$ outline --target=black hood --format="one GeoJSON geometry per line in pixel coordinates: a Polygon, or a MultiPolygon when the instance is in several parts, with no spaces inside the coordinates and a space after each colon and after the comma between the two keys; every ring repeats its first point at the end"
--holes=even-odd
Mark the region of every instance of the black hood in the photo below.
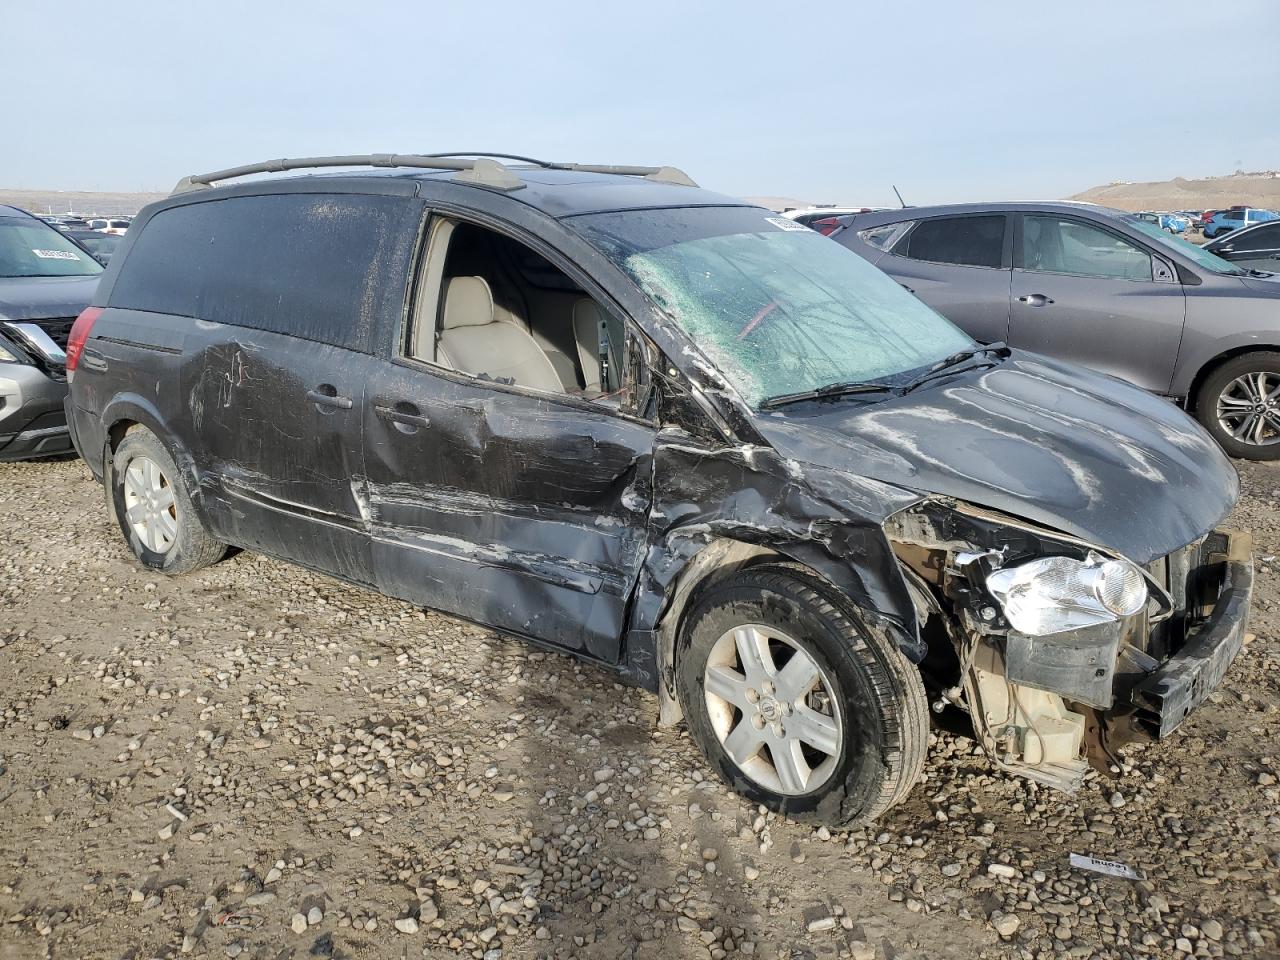
{"type": "Polygon", "coordinates": [[[759,415],[756,425],[784,457],[871,478],[921,493],[953,497],[1039,523],[1108,548],[1143,565],[1202,536],[1229,512],[1238,495],[1238,478],[1229,460],[1201,427],[1171,403],[1121,381],[1036,355],[1018,351],[998,365],[928,384],[907,395],[874,403],[860,396],[797,404],[759,415]]]}
{"type": "Polygon", "coordinates": [[[100,275],[78,277],[42,277],[0,278],[0,319],[23,320],[75,317],[88,305],[96,290],[100,275]]]}

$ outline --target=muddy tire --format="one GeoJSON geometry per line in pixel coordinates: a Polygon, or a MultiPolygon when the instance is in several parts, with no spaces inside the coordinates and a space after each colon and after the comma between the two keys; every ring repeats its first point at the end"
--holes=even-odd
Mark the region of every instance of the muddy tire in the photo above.
{"type": "Polygon", "coordinates": [[[116,449],[105,477],[106,492],[114,515],[131,550],[143,565],[169,575],[181,575],[215,563],[225,555],[228,546],[210,536],[194,509],[185,484],[170,454],[153,432],[137,425],[129,431],[116,449]]]}
{"type": "Polygon", "coordinates": [[[1280,352],[1260,351],[1233,358],[1212,371],[1201,386],[1195,398],[1195,415],[1228,455],[1236,458],[1260,461],[1280,459],[1280,352]]]}
{"type": "Polygon", "coordinates": [[[694,600],[685,622],[677,668],[676,687],[691,736],[725,782],[751,800],[793,818],[839,828],[868,823],[905,798],[922,773],[927,751],[929,725],[926,696],[918,671],[896,647],[865,630],[854,607],[830,586],[797,566],[773,565],[750,568],[709,588],[694,600]]]}

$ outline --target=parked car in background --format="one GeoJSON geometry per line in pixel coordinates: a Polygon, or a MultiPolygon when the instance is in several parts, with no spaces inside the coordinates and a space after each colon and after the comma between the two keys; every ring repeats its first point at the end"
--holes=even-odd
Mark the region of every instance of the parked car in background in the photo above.
{"type": "Polygon", "coordinates": [[[109,234],[118,234],[123,235],[129,228],[131,221],[126,218],[95,218],[87,221],[87,225],[90,229],[109,234]]]}
{"type": "Polygon", "coordinates": [[[1225,233],[1275,219],[1280,219],[1280,214],[1270,210],[1240,207],[1215,212],[1204,225],[1204,235],[1206,239],[1212,239],[1225,233]]]}
{"type": "Polygon", "coordinates": [[[14,207],[0,206],[0,460],[9,461],[62,454],[71,450],[63,402],[66,395],[65,350],[73,321],[91,299],[103,268],[99,262],[61,232],[36,217],[14,207]]]}
{"type": "Polygon", "coordinates": [[[1146,392],[1059,361],[980,345],[851,252],[785,217],[699,188],[673,168],[498,163],[490,158],[379,156],[277,161],[183,179],[176,194],[145,209],[68,344],[73,435],[129,548],[147,569],[178,575],[218,561],[234,543],[584,657],[658,693],[664,720],[683,719],[711,766],[749,800],[801,819],[842,825],[867,822],[906,797],[923,769],[929,738],[927,683],[943,701],[965,703],[979,741],[1001,767],[1067,789],[1129,737],[1166,737],[1217,685],[1242,644],[1252,580],[1247,536],[1217,529],[1239,492],[1232,465],[1187,415],[1146,392]],[[215,186],[218,179],[283,169],[364,165],[401,168],[215,186]]]}
{"type": "Polygon", "coordinates": [[[38,218],[56,229],[64,231],[71,229],[90,229],[88,222],[80,218],[71,216],[48,216],[38,218]]]}
{"type": "Polygon", "coordinates": [[[1152,212],[1141,212],[1134,215],[1139,219],[1153,224],[1171,233],[1182,233],[1189,229],[1190,221],[1186,218],[1179,214],[1152,212]]]}
{"type": "Polygon", "coordinates": [[[64,231],[64,234],[82,246],[100,262],[104,265],[108,263],[112,255],[123,239],[123,235],[88,229],[72,229],[64,231]]]}
{"type": "Polygon", "coordinates": [[[855,216],[832,237],[894,276],[907,289],[982,342],[1006,341],[1012,346],[1089,366],[1185,404],[1230,455],[1250,459],[1280,459],[1280,373],[1280,281],[1259,277],[1165,231],[1138,216],[1094,205],[1066,203],[1003,203],[914,208],[855,216]]]}
{"type": "Polygon", "coordinates": [[[884,208],[874,207],[855,207],[820,206],[786,211],[781,215],[811,228],[827,237],[840,226],[842,216],[871,212],[884,208]]]}
{"type": "Polygon", "coordinates": [[[1280,272],[1280,218],[1240,229],[1205,243],[1204,249],[1242,269],[1270,272],[1280,272]]]}

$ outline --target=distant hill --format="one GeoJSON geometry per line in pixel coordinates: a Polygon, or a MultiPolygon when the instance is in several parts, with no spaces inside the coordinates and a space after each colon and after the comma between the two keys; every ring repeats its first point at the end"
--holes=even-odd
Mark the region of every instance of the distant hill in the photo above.
{"type": "Polygon", "coordinates": [[[147,204],[164,197],[165,193],[143,193],[31,190],[23,190],[0,188],[0,204],[15,206],[39,215],[74,213],[90,215],[134,214],[147,204]]]}
{"type": "MultiPolygon", "coordinates": [[[[1160,182],[1117,182],[1088,189],[1066,199],[1092,202],[1131,211],[1194,209],[1198,210],[1244,204],[1280,210],[1280,171],[1262,171],[1199,179],[1178,178],[1160,182]]],[[[163,193],[26,190],[0,188],[0,204],[12,205],[39,214],[75,212],[83,214],[134,214],[145,205],[168,195],[163,193]]],[[[780,210],[809,205],[803,201],[781,196],[746,198],[770,209],[780,210]]]]}
{"type": "Polygon", "coordinates": [[[1130,211],[1151,210],[1202,210],[1242,204],[1280,210],[1280,171],[1240,172],[1226,176],[1195,179],[1178,178],[1160,182],[1119,182],[1094,187],[1066,199],[1091,202],[1130,211]]]}

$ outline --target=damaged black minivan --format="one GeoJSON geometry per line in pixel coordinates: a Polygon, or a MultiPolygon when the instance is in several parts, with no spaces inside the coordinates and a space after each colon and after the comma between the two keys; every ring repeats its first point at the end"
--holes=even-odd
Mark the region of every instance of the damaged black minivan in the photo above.
{"type": "Polygon", "coordinates": [[[975,342],[854,253],[770,211],[700,189],[678,171],[440,156],[375,156],[272,162],[191,178],[139,216],[70,337],[68,423],[130,548],[148,568],[179,575],[217,561],[233,546],[262,552],[602,664],[658,695],[664,723],[683,719],[710,763],[735,790],[782,813],[838,826],[869,821],[908,795],[925,762],[931,707],[967,711],[976,735],[997,766],[1069,790],[1092,764],[1105,769],[1125,741],[1166,736],[1218,685],[1242,643],[1253,579],[1248,536],[1219,528],[1238,494],[1236,473],[1206,432],[1172,405],[1124,382],[1039,356],[975,342]],[[356,164],[389,168],[213,185],[251,173],[356,164]]]}

